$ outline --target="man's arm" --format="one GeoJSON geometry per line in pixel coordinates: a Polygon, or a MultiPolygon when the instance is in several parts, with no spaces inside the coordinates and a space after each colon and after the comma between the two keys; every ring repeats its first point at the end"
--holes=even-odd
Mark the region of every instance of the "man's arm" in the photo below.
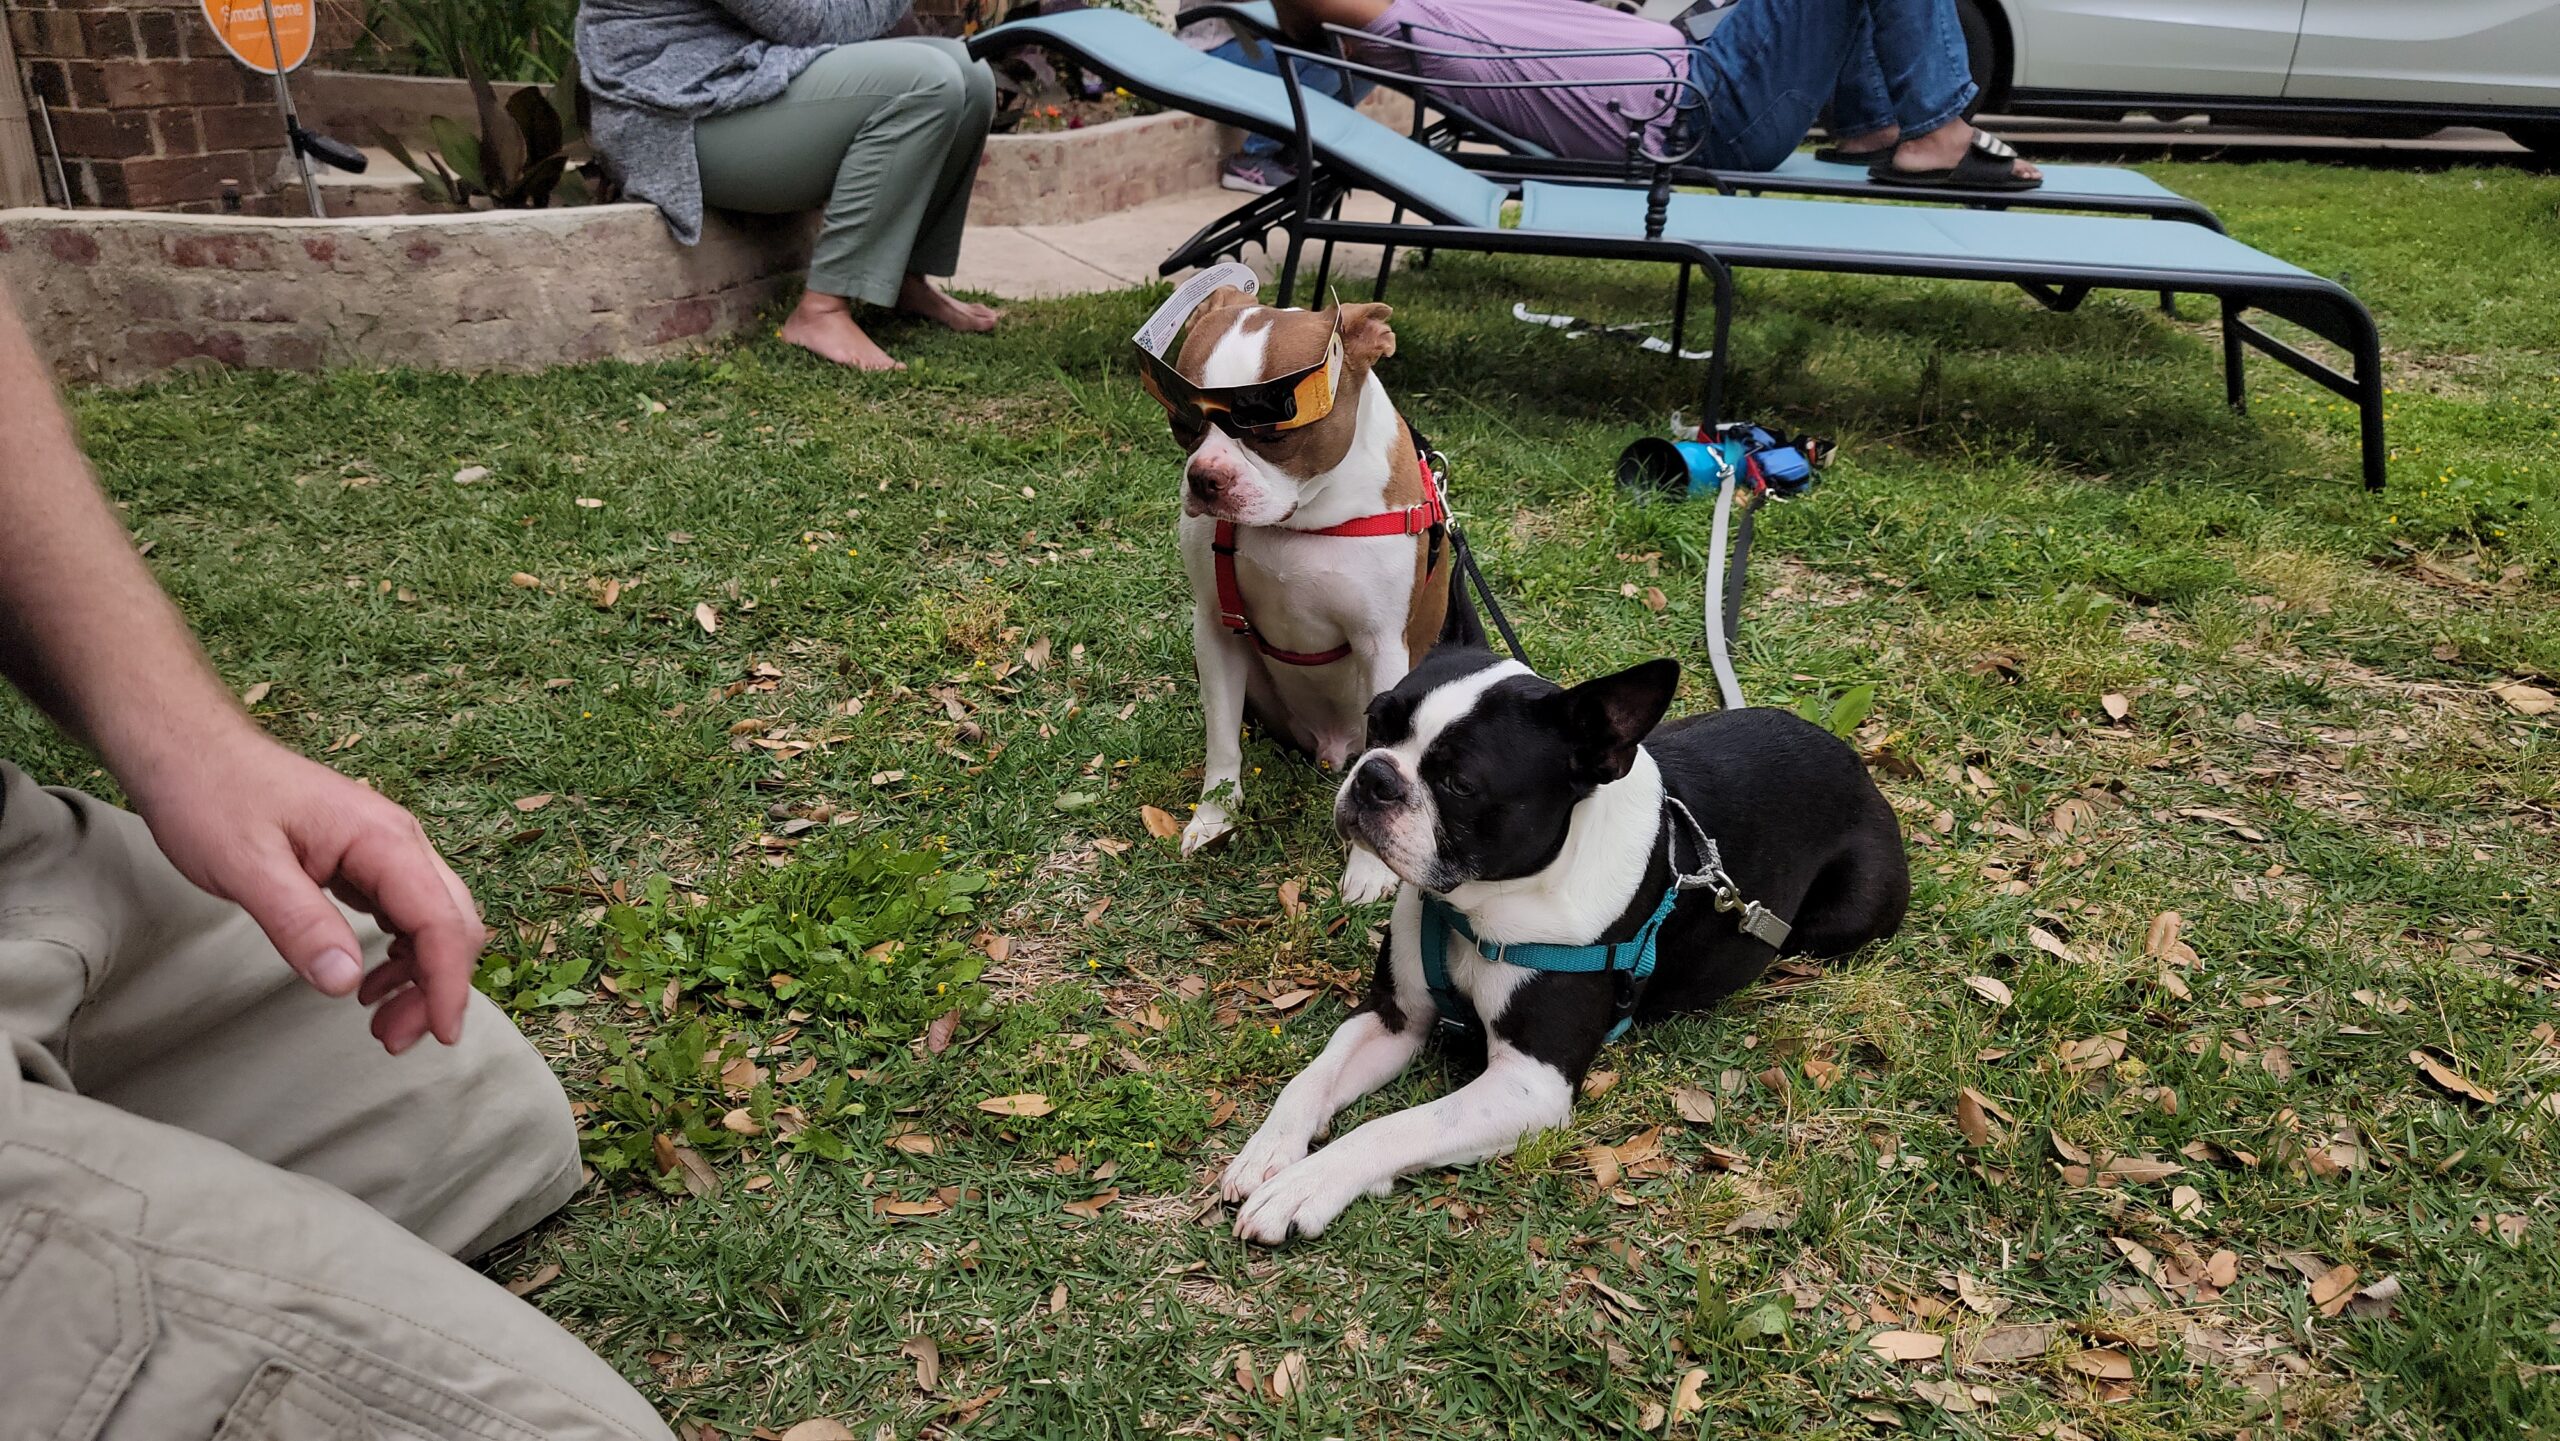
{"type": "Polygon", "coordinates": [[[375,1006],[372,1032],[396,1055],[430,1031],[448,1045],[457,1040],[483,933],[470,896],[406,811],[352,780],[283,749],[250,720],[208,664],[177,610],[161,592],[90,475],[65,415],[4,291],[0,291],[0,672],[105,761],[171,861],[196,885],[245,908],[296,971],[320,990],[375,1006]],[[356,937],[322,888],[378,919],[395,938],[388,962],[364,976],[356,937]]]}

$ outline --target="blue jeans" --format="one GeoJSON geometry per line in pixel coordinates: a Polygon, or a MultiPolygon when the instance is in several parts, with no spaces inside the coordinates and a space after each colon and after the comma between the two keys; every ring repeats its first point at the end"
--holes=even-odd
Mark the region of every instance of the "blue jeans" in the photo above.
{"type": "MultiPolygon", "coordinates": [[[[1329,67],[1302,65],[1298,75],[1305,90],[1354,105],[1369,89],[1368,84],[1351,82],[1343,73],[1329,67]]],[[[1231,39],[1208,52],[1212,57],[1275,76],[1279,74],[1278,59],[1267,45],[1257,44],[1249,50],[1241,39],[1231,39]]],[[[1280,156],[1288,148],[1285,142],[1254,132],[1246,132],[1239,154],[1249,159],[1268,159],[1280,156]]]]}
{"type": "Polygon", "coordinates": [[[1711,168],[1750,170],[1774,169],[1800,144],[1827,102],[1833,105],[1834,133],[1851,137],[1898,124],[1904,137],[1922,136],[1958,118],[1977,94],[1953,0],[1746,0],[1691,53],[1691,77],[1709,89],[1705,107],[1706,138],[1697,159],[1711,168]]]}

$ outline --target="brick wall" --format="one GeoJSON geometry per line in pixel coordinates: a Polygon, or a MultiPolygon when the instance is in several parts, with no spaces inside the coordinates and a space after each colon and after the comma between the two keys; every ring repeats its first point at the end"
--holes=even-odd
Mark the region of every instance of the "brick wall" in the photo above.
{"type": "MultiPolygon", "coordinates": [[[[209,210],[219,205],[226,181],[236,182],[252,210],[264,209],[284,146],[271,80],[235,63],[223,50],[194,0],[1,0],[30,99],[45,100],[69,179],[80,205],[123,208],[209,210]]],[[[319,51],[342,48],[353,33],[353,4],[323,4],[319,51]]]]}

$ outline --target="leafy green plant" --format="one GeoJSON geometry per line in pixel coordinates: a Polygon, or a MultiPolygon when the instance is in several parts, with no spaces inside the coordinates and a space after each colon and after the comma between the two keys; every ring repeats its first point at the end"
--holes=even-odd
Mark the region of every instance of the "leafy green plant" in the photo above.
{"type": "Polygon", "coordinates": [[[430,117],[432,147],[422,150],[423,160],[378,122],[372,126],[376,141],[416,175],[429,198],[466,209],[483,197],[496,209],[546,208],[556,197],[569,205],[605,200],[608,183],[590,155],[581,160],[584,143],[579,80],[574,66],[547,90],[533,84],[520,87],[500,102],[496,90],[472,62],[464,61],[477,112],[478,134],[446,116],[430,117]]]}
{"type": "Polygon", "coordinates": [[[365,27],[384,49],[417,73],[461,76],[475,72],[509,81],[552,82],[573,71],[574,0],[373,0],[365,27]]]}
{"type": "Polygon", "coordinates": [[[1823,727],[1844,740],[1850,740],[1858,728],[1874,711],[1875,686],[1863,683],[1846,691],[1835,699],[1826,691],[1800,699],[1793,707],[1794,713],[1812,723],[1823,727]]]}
{"type": "Polygon", "coordinates": [[[988,881],[982,872],[944,870],[941,853],[872,842],[835,860],[752,882],[736,895],[689,905],[664,875],[650,879],[633,902],[609,908],[602,922],[607,954],[593,959],[496,961],[482,967],[481,985],[515,1009],[580,1005],[604,988],[658,1014],[660,1025],[644,1035],[614,1024],[596,1030],[610,1060],[583,1129],[585,1155],[603,1172],[653,1175],[662,1187],[682,1183],[653,1152],[663,1143],[713,1153],[737,1146],[741,1132],[722,1123],[736,1109],[794,1150],[841,1161],[854,1151],[835,1124],[864,1110],[844,1100],[846,1070],[900,1049],[939,1017],[984,1021],[992,1007],[978,979],[984,960],[952,934],[988,881]],[[722,1073],[749,1050],[740,1028],[788,1021],[832,1055],[826,1077],[804,1077],[792,1104],[778,1099],[772,1081],[757,1078],[743,1097],[722,1073]]]}
{"type": "Polygon", "coordinates": [[[906,1044],[926,1022],[957,1007],[967,1016],[987,1001],[977,981],[985,961],[950,933],[988,881],[983,872],[942,870],[940,852],[873,843],[802,875],[786,873],[771,890],[740,903],[685,905],[663,876],[651,879],[635,902],[610,908],[604,920],[610,953],[605,964],[621,994],[658,998],[672,981],[683,993],[742,1017],[790,1017],[821,1026],[872,1054],[906,1044]]]}

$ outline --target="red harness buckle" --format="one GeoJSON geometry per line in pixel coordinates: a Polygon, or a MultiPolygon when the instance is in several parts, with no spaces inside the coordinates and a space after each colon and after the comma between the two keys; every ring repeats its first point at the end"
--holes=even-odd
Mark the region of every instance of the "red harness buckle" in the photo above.
{"type": "MultiPolygon", "coordinates": [[[[1217,521],[1213,536],[1213,564],[1220,621],[1231,631],[1250,640],[1265,658],[1293,666],[1316,667],[1335,663],[1352,655],[1353,647],[1347,642],[1325,651],[1313,653],[1289,651],[1273,646],[1256,631],[1248,616],[1235,562],[1239,526],[1231,521],[1217,521]]],[[[1329,527],[1300,533],[1313,536],[1358,538],[1420,534],[1447,523],[1448,510],[1427,454],[1417,453],[1426,497],[1417,505],[1357,518],[1329,527]]]]}

